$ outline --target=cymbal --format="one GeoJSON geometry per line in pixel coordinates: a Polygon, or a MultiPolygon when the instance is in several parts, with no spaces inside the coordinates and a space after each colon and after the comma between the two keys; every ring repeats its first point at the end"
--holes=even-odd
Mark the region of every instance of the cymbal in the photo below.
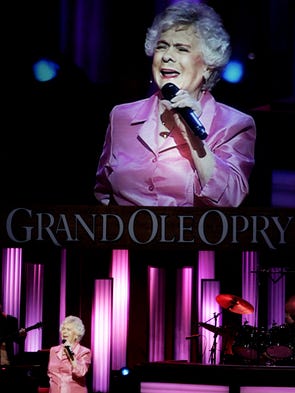
{"type": "Polygon", "coordinates": [[[220,294],[216,296],[216,300],[219,305],[229,311],[239,314],[250,314],[254,312],[254,307],[248,302],[237,296],[229,294],[220,294]]]}
{"type": "Polygon", "coordinates": [[[216,327],[213,325],[206,323],[201,322],[199,323],[198,324],[198,325],[214,333],[216,333],[220,335],[221,335],[225,332],[224,331],[222,327],[216,327]]]}

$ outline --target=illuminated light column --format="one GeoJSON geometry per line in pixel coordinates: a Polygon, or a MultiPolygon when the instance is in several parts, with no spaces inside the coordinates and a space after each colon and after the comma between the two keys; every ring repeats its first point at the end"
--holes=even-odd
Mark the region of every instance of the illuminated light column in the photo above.
{"type": "MultiPolygon", "coordinates": [[[[218,327],[222,325],[221,309],[216,301],[216,297],[220,292],[220,282],[216,280],[204,279],[202,282],[202,308],[201,310],[202,320],[211,325],[218,327]]],[[[203,357],[203,363],[208,364],[219,364],[222,344],[222,340],[220,335],[216,335],[216,343],[214,337],[215,333],[205,328],[201,328],[200,330],[202,337],[203,357]]]]}
{"type": "Polygon", "coordinates": [[[12,315],[19,319],[20,319],[20,300],[21,288],[22,266],[22,248],[3,248],[2,263],[2,285],[3,307],[5,313],[12,315]]]}
{"type": "Polygon", "coordinates": [[[127,342],[127,334],[129,315],[129,305],[130,277],[129,254],[128,250],[112,250],[112,258],[110,275],[113,279],[113,306],[112,329],[112,370],[118,370],[126,366],[127,342]]]}
{"type": "Polygon", "coordinates": [[[61,259],[60,280],[60,306],[59,315],[60,325],[66,316],[66,280],[67,262],[66,257],[67,259],[67,254],[66,249],[62,249],[61,254],[61,259]]]}
{"type": "MultiPolygon", "coordinates": [[[[197,286],[197,293],[198,297],[197,301],[198,307],[198,322],[204,322],[203,315],[202,298],[203,300],[202,287],[202,280],[207,279],[215,279],[215,255],[214,251],[199,251],[198,256],[198,263],[197,286]]],[[[204,360],[204,354],[207,349],[207,343],[204,334],[203,336],[204,330],[203,328],[199,328],[199,332],[202,336],[198,343],[199,343],[198,349],[202,355],[202,363],[204,360]]]]}
{"type": "Polygon", "coordinates": [[[164,360],[165,340],[165,271],[160,268],[156,268],[149,266],[148,269],[149,297],[149,328],[150,326],[149,335],[149,361],[151,362],[164,360]]]}
{"type": "MultiPolygon", "coordinates": [[[[22,266],[22,248],[4,248],[2,252],[2,295],[3,309],[6,313],[15,316],[20,322],[20,300],[21,288],[22,266]]],[[[18,350],[18,344],[14,344],[15,354],[18,350]]]]}
{"type": "Polygon", "coordinates": [[[268,328],[271,328],[273,324],[276,325],[281,325],[285,323],[285,300],[286,302],[285,295],[285,268],[275,267],[269,268],[268,285],[268,328]]]}
{"type": "Polygon", "coordinates": [[[198,280],[197,284],[198,296],[198,306],[199,314],[198,312],[199,320],[200,321],[202,321],[201,316],[201,311],[202,293],[201,295],[202,281],[204,279],[214,279],[215,277],[215,255],[214,251],[199,251],[198,256],[198,276],[197,280],[198,280]]]}
{"type": "Polygon", "coordinates": [[[251,304],[254,308],[254,312],[251,314],[242,314],[242,323],[248,322],[252,326],[258,327],[259,295],[258,287],[259,283],[259,273],[257,273],[258,265],[258,259],[257,252],[253,251],[246,251],[242,253],[242,298],[251,304]]]}
{"type": "MultiPolygon", "coordinates": [[[[29,327],[38,323],[42,322],[43,312],[43,298],[44,276],[44,266],[41,264],[35,264],[25,263],[26,285],[26,327],[29,327]]],[[[24,345],[25,351],[34,352],[40,350],[42,347],[42,329],[37,329],[28,333],[24,345]]]]}
{"type": "Polygon", "coordinates": [[[176,360],[186,360],[190,361],[190,342],[184,338],[191,335],[191,318],[192,296],[192,275],[193,269],[190,267],[185,267],[177,270],[176,307],[175,330],[175,354],[174,356],[176,360]]]}
{"type": "Polygon", "coordinates": [[[113,280],[111,279],[99,279],[94,281],[94,291],[92,307],[91,336],[92,360],[93,375],[92,376],[92,390],[95,392],[107,393],[110,389],[111,359],[111,343],[112,321],[113,286],[113,280]]]}

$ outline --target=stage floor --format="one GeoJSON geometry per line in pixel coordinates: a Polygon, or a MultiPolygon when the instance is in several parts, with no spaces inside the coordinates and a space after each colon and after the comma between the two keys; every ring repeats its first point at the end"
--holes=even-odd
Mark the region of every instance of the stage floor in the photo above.
{"type": "MultiPolygon", "coordinates": [[[[136,376],[140,382],[156,382],[182,384],[214,385],[227,386],[229,387],[228,393],[233,393],[240,392],[240,387],[255,386],[278,387],[276,386],[287,387],[295,387],[295,366],[261,365],[207,365],[195,363],[191,363],[184,361],[165,361],[161,362],[154,362],[137,365],[134,371],[136,376]]],[[[287,392],[295,392],[295,389],[288,389],[287,392]]]]}

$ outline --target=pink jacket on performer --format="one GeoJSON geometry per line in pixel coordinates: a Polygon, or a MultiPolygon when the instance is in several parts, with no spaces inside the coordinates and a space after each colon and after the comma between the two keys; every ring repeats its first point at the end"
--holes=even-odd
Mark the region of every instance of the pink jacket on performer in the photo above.
{"type": "Polygon", "coordinates": [[[77,364],[78,365],[74,368],[65,353],[63,345],[54,346],[50,348],[48,368],[49,383],[50,385],[49,393],[87,393],[86,375],[89,369],[91,362],[91,350],[79,344],[72,348],[77,364]]]}
{"type": "Polygon", "coordinates": [[[202,189],[200,184],[197,171],[192,162],[186,143],[174,139],[173,131],[167,139],[159,138],[160,122],[158,118],[158,110],[159,98],[157,93],[146,99],[115,106],[110,114],[110,120],[101,157],[98,164],[94,192],[98,201],[105,205],[113,204],[129,206],[185,206],[238,207],[249,192],[248,180],[254,164],[254,153],[256,130],[254,121],[251,116],[215,100],[210,92],[206,92],[201,99],[202,114],[200,120],[205,127],[208,136],[205,141],[216,157],[216,163],[213,175],[202,189]]]}

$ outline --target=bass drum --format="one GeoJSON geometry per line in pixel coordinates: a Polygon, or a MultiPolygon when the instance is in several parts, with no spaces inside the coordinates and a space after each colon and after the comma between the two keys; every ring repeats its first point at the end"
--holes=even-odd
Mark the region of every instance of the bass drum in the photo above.
{"type": "Polygon", "coordinates": [[[294,353],[295,335],[294,337],[295,332],[293,326],[286,324],[274,326],[269,330],[267,343],[266,347],[266,351],[267,355],[274,359],[287,359],[292,357],[294,353]]]}
{"type": "Polygon", "coordinates": [[[243,325],[237,335],[234,342],[233,348],[233,352],[237,355],[247,360],[257,360],[259,356],[261,347],[261,342],[263,341],[261,337],[261,333],[258,328],[254,327],[250,325],[243,325]]]}

